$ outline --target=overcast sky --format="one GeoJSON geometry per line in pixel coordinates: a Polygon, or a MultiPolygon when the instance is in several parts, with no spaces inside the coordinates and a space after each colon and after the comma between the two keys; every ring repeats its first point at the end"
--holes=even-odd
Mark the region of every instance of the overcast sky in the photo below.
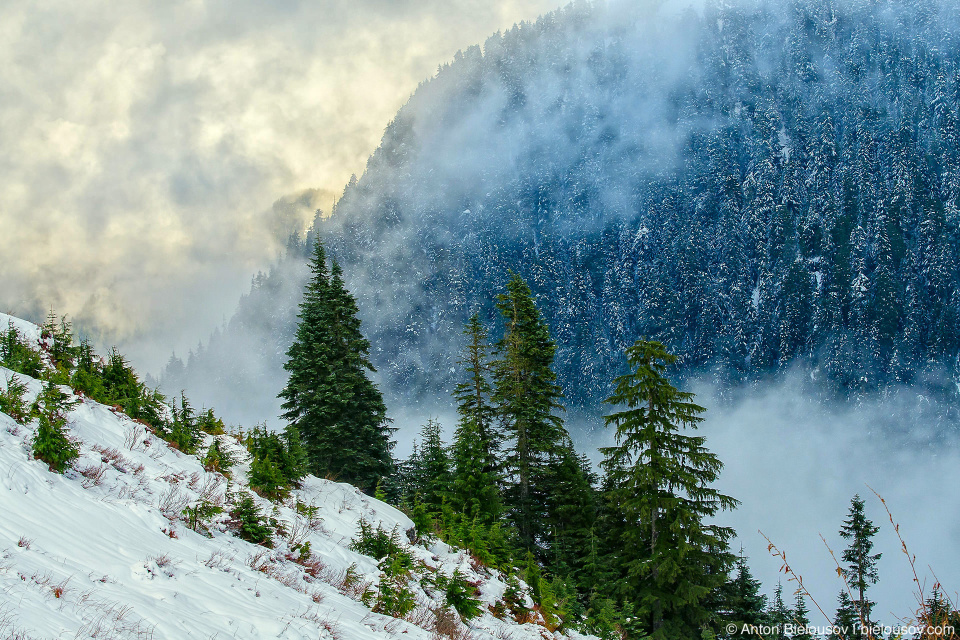
{"type": "Polygon", "coordinates": [[[0,310],[35,317],[51,307],[103,332],[102,340],[125,344],[136,362],[149,367],[176,345],[193,344],[230,312],[253,272],[269,263],[291,226],[308,219],[317,206],[327,210],[352,173],[361,173],[389,120],[416,87],[461,48],[483,41],[489,34],[558,7],[557,0],[344,0],[251,2],[150,0],[141,2],[9,0],[0,5],[0,233],[0,310]],[[273,207],[277,199],[308,189],[316,189],[292,206],[273,207]]]}

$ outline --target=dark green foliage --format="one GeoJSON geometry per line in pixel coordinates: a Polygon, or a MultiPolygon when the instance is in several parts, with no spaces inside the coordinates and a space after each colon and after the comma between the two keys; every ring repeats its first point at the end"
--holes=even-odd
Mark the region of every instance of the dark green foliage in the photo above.
{"type": "Polygon", "coordinates": [[[225,433],[225,426],[222,420],[214,414],[214,409],[204,409],[195,417],[197,429],[205,433],[211,435],[221,435],[225,433]]]}
{"type": "Polygon", "coordinates": [[[262,496],[272,500],[278,500],[284,498],[289,492],[287,480],[278,465],[268,457],[262,459],[254,458],[251,463],[248,477],[250,488],[256,491],[262,496]]]}
{"type": "Polygon", "coordinates": [[[505,321],[504,337],[497,344],[497,359],[493,366],[495,383],[492,398],[498,409],[501,424],[509,441],[503,463],[505,488],[504,501],[510,519],[518,531],[522,547],[539,555],[550,545],[550,512],[554,466],[569,449],[570,441],[561,419],[556,412],[563,409],[560,401],[562,394],[551,367],[556,348],[536,307],[530,288],[519,275],[513,274],[507,285],[507,292],[497,296],[497,307],[505,321]]]}
{"type": "Polygon", "coordinates": [[[408,497],[412,495],[432,513],[440,513],[443,505],[448,498],[452,481],[451,462],[441,437],[441,425],[436,420],[430,419],[421,427],[419,450],[414,450],[416,457],[411,457],[405,470],[405,478],[404,483],[408,497]]]}
{"type": "Polygon", "coordinates": [[[272,522],[270,518],[261,512],[254,499],[249,493],[231,495],[232,505],[228,513],[229,517],[226,523],[227,527],[240,538],[249,542],[271,548],[273,547],[273,537],[278,523],[272,522]]]}
{"type": "Polygon", "coordinates": [[[858,610],[856,606],[850,598],[846,590],[842,590],[838,597],[838,605],[833,622],[834,632],[829,636],[829,640],[846,640],[849,638],[857,636],[857,630],[861,627],[861,623],[858,610]]]}
{"type": "Polygon", "coordinates": [[[508,575],[506,582],[506,588],[502,600],[504,609],[512,616],[515,621],[523,623],[527,621],[532,612],[526,605],[526,595],[520,584],[518,579],[513,575],[508,575]]]}
{"type": "Polygon", "coordinates": [[[607,425],[616,427],[616,446],[601,449],[605,459],[601,464],[608,476],[607,498],[628,526],[614,529],[618,539],[612,543],[620,545],[618,593],[637,603],[637,616],[652,638],[696,637],[713,615],[704,605],[727,580],[727,573],[734,560],[726,545],[734,532],[729,528],[703,522],[721,510],[735,508],[737,501],[711,488],[723,464],[704,447],[704,438],[683,433],[682,429],[695,428],[704,409],[692,402],[693,395],[674,388],[664,375],[666,368],[677,360],[658,343],[640,340],[626,351],[632,373],[617,378],[615,391],[605,402],[624,407],[606,418],[607,425]]]}
{"type": "Polygon", "coordinates": [[[402,617],[413,610],[416,606],[416,599],[413,591],[409,588],[410,568],[400,556],[386,556],[378,564],[381,571],[381,576],[372,610],[378,613],[395,617],[402,617]]]}
{"type": "Polygon", "coordinates": [[[552,490],[548,497],[548,504],[550,535],[550,548],[545,565],[554,576],[564,576],[579,584],[584,578],[585,565],[589,556],[597,512],[597,498],[595,489],[596,477],[588,458],[575,454],[572,442],[567,441],[560,451],[552,468],[552,490]]]}
{"type": "Polygon", "coordinates": [[[40,378],[43,367],[39,350],[31,348],[12,323],[10,322],[6,331],[0,335],[0,365],[26,376],[40,378]]]}
{"type": "Polygon", "coordinates": [[[77,356],[77,365],[70,382],[75,388],[100,403],[119,407],[130,417],[144,422],[151,427],[162,437],[168,434],[171,427],[165,417],[167,411],[166,400],[157,390],[150,390],[139,379],[122,354],[116,348],[112,348],[105,362],[95,355],[87,342],[81,342],[77,356]]]}
{"type": "Polygon", "coordinates": [[[194,505],[184,509],[183,515],[186,520],[187,526],[194,531],[210,537],[209,526],[212,519],[223,512],[223,507],[208,501],[202,500],[194,505]]]}
{"type": "Polygon", "coordinates": [[[179,403],[175,401],[171,402],[170,407],[173,418],[172,422],[163,424],[158,430],[158,434],[183,453],[192,454],[196,453],[202,439],[194,410],[182,392],[179,403]]]}
{"type": "Polygon", "coordinates": [[[592,592],[588,601],[584,626],[585,631],[604,640],[620,640],[620,636],[617,630],[618,611],[613,601],[608,597],[602,596],[598,591],[592,592]]]}
{"type": "Polygon", "coordinates": [[[795,596],[795,605],[791,613],[792,622],[794,623],[797,633],[793,634],[792,640],[814,640],[814,636],[809,631],[810,622],[809,615],[809,611],[802,591],[798,590],[795,596]]]}
{"type": "Polygon", "coordinates": [[[30,417],[30,411],[24,399],[27,389],[26,384],[20,380],[15,374],[6,379],[6,387],[4,391],[0,392],[0,412],[4,413],[8,415],[21,425],[26,424],[30,417]]]}
{"type": "Polygon", "coordinates": [[[450,494],[450,505],[466,519],[478,519],[485,523],[490,524],[498,520],[501,512],[500,498],[497,483],[497,474],[485,464],[485,449],[481,435],[472,420],[463,420],[457,428],[451,449],[452,475],[450,494]]]}
{"type": "Polygon", "coordinates": [[[396,527],[389,533],[382,529],[379,525],[375,528],[362,517],[359,523],[359,531],[357,536],[350,544],[351,549],[361,554],[380,560],[386,557],[399,558],[406,569],[412,568],[412,559],[401,540],[399,531],[396,527]]]}
{"type": "Polygon", "coordinates": [[[350,543],[350,548],[357,552],[377,559],[381,574],[380,581],[372,607],[374,611],[396,617],[402,617],[414,609],[416,605],[415,597],[408,585],[413,567],[413,559],[401,541],[399,532],[396,526],[389,534],[378,525],[375,529],[367,520],[360,518],[358,536],[350,543]]]}
{"type": "Polygon", "coordinates": [[[842,559],[847,565],[843,570],[844,578],[853,595],[852,605],[857,613],[857,618],[865,627],[873,625],[871,615],[874,604],[865,596],[869,586],[877,582],[878,576],[876,564],[882,554],[872,554],[873,544],[873,537],[879,529],[864,514],[864,501],[856,494],[852,499],[848,515],[839,532],[841,537],[848,541],[848,546],[842,553],[842,559]]]}
{"type": "Polygon", "coordinates": [[[212,441],[204,457],[201,462],[206,470],[212,472],[219,472],[229,477],[230,469],[236,462],[228,452],[224,450],[220,439],[215,436],[212,441]]]}
{"type": "Polygon", "coordinates": [[[960,611],[955,609],[950,599],[944,596],[939,584],[935,584],[930,597],[925,600],[923,609],[918,624],[925,627],[916,640],[957,640],[960,636],[960,611]],[[939,628],[953,627],[953,632],[946,631],[942,634],[936,632],[939,628]]]}
{"type": "Polygon", "coordinates": [[[74,360],[78,350],[73,344],[72,326],[65,317],[58,319],[55,313],[51,310],[48,315],[46,323],[41,328],[41,339],[47,346],[51,361],[57,371],[67,375],[74,367],[74,360]]]}
{"type": "Polygon", "coordinates": [[[392,469],[390,429],[381,394],[366,374],[375,370],[369,359],[370,344],[361,334],[355,299],[346,289],[337,262],[328,272],[325,250],[318,240],[311,264],[312,276],[304,291],[296,338],[287,352],[288,359],[284,367],[289,374],[288,382],[281,393],[283,416],[300,434],[307,453],[311,471],[318,476],[330,476],[354,484],[371,493],[381,478],[390,475],[392,469]]]}
{"type": "Polygon", "coordinates": [[[485,332],[476,314],[470,318],[464,333],[470,338],[465,353],[459,364],[465,366],[466,380],[457,385],[454,392],[459,419],[451,450],[453,473],[451,492],[451,505],[468,519],[478,518],[489,525],[500,517],[501,507],[498,486],[498,456],[501,445],[501,435],[496,423],[496,410],[491,401],[492,390],[489,381],[491,373],[485,332]]]}
{"type": "Polygon", "coordinates": [[[77,348],[76,365],[71,377],[71,385],[76,391],[105,404],[107,399],[107,392],[103,378],[103,362],[100,357],[95,354],[91,345],[87,340],[83,339],[77,348]]]}
{"type": "Polygon", "coordinates": [[[79,448],[68,439],[65,431],[67,420],[66,416],[73,404],[58,386],[48,382],[44,384],[43,389],[31,408],[38,421],[38,429],[33,440],[32,450],[34,457],[47,463],[52,471],[63,473],[74,459],[79,456],[79,448]]]}
{"type": "Polygon", "coordinates": [[[444,588],[445,604],[454,608],[463,620],[468,620],[478,617],[481,612],[481,600],[476,597],[480,593],[474,585],[470,584],[459,570],[455,570],[453,574],[446,582],[444,588]]]}
{"type": "Polygon", "coordinates": [[[114,346],[106,359],[97,356],[88,341],[84,340],[74,350],[74,368],[69,377],[69,383],[77,392],[85,395],[100,403],[117,407],[130,417],[143,423],[159,436],[184,453],[195,454],[202,440],[202,433],[220,434],[224,432],[223,421],[216,417],[212,409],[203,409],[198,414],[182,391],[179,401],[174,400],[168,405],[165,397],[157,389],[149,389],[139,378],[124,356],[114,346]]]}
{"type": "Polygon", "coordinates": [[[795,625],[790,611],[787,607],[783,599],[783,591],[782,584],[778,582],[773,599],[766,613],[766,618],[768,623],[776,628],[776,633],[768,639],[771,640],[787,640],[788,636],[786,630],[789,625],[795,625]]]}
{"type": "Polygon", "coordinates": [[[38,429],[34,437],[32,450],[34,457],[47,463],[50,469],[62,474],[79,455],[79,448],[67,438],[63,426],[57,422],[51,422],[46,416],[40,415],[38,429]]]}
{"type": "Polygon", "coordinates": [[[737,627],[737,631],[727,635],[732,638],[749,637],[757,635],[754,628],[768,622],[765,610],[766,606],[766,597],[761,594],[761,583],[753,577],[741,548],[740,554],[737,559],[735,574],[732,580],[721,588],[722,626],[732,624],[737,627]]]}
{"type": "Polygon", "coordinates": [[[251,488],[257,489],[264,496],[274,500],[286,496],[290,488],[298,483],[306,474],[306,455],[300,442],[299,435],[293,427],[288,426],[282,434],[268,431],[265,426],[257,426],[243,440],[252,457],[249,479],[251,488]]]}

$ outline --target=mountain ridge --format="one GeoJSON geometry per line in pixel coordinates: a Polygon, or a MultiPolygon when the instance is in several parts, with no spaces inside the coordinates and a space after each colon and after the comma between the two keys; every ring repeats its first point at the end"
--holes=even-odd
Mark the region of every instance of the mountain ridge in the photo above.
{"type": "MultiPolygon", "coordinates": [[[[612,377],[623,370],[623,349],[641,336],[660,340],[680,356],[683,375],[707,375],[724,386],[750,383],[802,364],[821,382],[826,395],[869,393],[904,385],[952,402],[960,372],[960,146],[957,135],[960,43],[947,25],[958,23],[957,7],[929,0],[914,6],[882,2],[707,5],[701,12],[645,15],[627,3],[578,4],[518,26],[464,51],[415,93],[387,128],[362,177],[349,183],[331,215],[317,219],[315,230],[342,265],[358,303],[382,385],[402,402],[442,397],[454,384],[460,330],[473,311],[495,328],[493,301],[513,269],[530,282],[558,345],[556,370],[571,407],[593,407],[608,394],[612,377]]],[[[272,334],[259,334],[275,355],[270,367],[278,376],[295,309],[277,300],[272,334]]],[[[268,289],[254,287],[248,299],[270,307],[268,289]]],[[[240,310],[237,326],[258,322],[240,310]]]]}

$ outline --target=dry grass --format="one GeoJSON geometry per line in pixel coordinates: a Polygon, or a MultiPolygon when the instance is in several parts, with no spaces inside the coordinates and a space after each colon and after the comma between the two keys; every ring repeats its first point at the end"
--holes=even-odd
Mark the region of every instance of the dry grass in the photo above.
{"type": "Polygon", "coordinates": [[[96,486],[100,486],[108,468],[102,464],[75,468],[82,477],[81,484],[84,488],[89,489],[96,486]]]}
{"type": "MultiPolygon", "coordinates": [[[[917,606],[911,616],[899,619],[899,626],[917,631],[923,640],[960,640],[960,625],[953,624],[960,616],[949,614],[958,610],[956,598],[949,598],[942,592],[942,586],[935,573],[930,569],[934,582],[932,589],[944,596],[948,611],[940,614],[931,610],[929,603],[929,595],[925,589],[925,581],[921,581],[917,568],[915,555],[911,553],[900,532],[900,527],[884,498],[870,487],[871,492],[877,497],[883,506],[900,543],[901,551],[906,557],[912,573],[913,591],[917,606]]],[[[777,547],[761,530],[760,533],[768,543],[768,552],[781,561],[780,572],[786,575],[789,582],[796,583],[796,593],[801,594],[812,603],[830,626],[834,621],[824,610],[815,597],[804,584],[803,577],[787,561],[785,552],[777,547]]],[[[837,568],[837,572],[850,599],[856,600],[840,564],[825,538],[821,535],[821,539],[837,568]]],[[[855,637],[878,640],[870,623],[860,617],[861,632],[855,637]]],[[[851,638],[847,638],[836,629],[841,640],[852,640],[852,632],[851,638]]]]}

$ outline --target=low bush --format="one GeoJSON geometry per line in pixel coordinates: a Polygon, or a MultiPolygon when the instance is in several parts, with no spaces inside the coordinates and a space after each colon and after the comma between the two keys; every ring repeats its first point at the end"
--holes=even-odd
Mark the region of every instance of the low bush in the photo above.
{"type": "Polygon", "coordinates": [[[6,389],[0,393],[0,412],[7,414],[19,424],[24,425],[30,418],[30,411],[24,399],[27,389],[26,384],[20,381],[16,374],[6,380],[6,389]]]}
{"type": "Polygon", "coordinates": [[[31,348],[27,342],[11,322],[10,322],[6,331],[0,334],[0,365],[26,376],[39,378],[43,369],[40,351],[31,348]]]}
{"type": "Polygon", "coordinates": [[[238,537],[249,542],[271,548],[273,547],[273,536],[276,530],[277,523],[261,512],[254,499],[251,495],[244,493],[231,495],[232,506],[229,512],[229,518],[226,522],[227,528],[235,533],[238,537]]]}
{"type": "Polygon", "coordinates": [[[477,588],[467,580],[459,570],[455,570],[452,576],[445,580],[444,591],[446,605],[454,608],[463,620],[469,620],[481,615],[481,600],[475,596],[479,595],[477,588]]]}
{"type": "Polygon", "coordinates": [[[210,472],[218,472],[223,474],[228,477],[230,468],[236,463],[232,457],[222,446],[220,439],[215,436],[204,457],[201,461],[205,469],[210,472]]]}
{"type": "Polygon", "coordinates": [[[209,528],[213,519],[224,511],[220,505],[207,500],[201,500],[194,505],[184,509],[183,514],[187,526],[194,531],[210,537],[210,533],[209,528]]]}

